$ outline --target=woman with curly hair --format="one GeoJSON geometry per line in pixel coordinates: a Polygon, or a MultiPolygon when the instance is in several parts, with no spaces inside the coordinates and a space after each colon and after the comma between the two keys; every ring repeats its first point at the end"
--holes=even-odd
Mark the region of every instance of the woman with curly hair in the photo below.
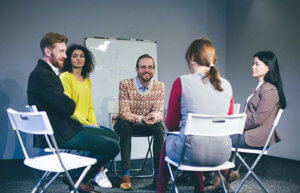
{"type": "MultiPolygon", "coordinates": [[[[95,65],[94,58],[91,52],[85,47],[77,44],[73,44],[68,48],[66,53],[67,57],[64,62],[63,73],[60,74],[60,78],[64,88],[65,94],[72,98],[76,104],[76,108],[74,113],[71,118],[79,122],[83,125],[84,131],[103,137],[103,144],[109,142],[118,143],[118,135],[112,130],[98,125],[95,114],[94,109],[92,97],[92,93],[91,82],[89,78],[90,73],[93,71],[95,65]]],[[[102,166],[100,173],[93,179],[100,187],[105,188],[111,188],[112,184],[111,183],[105,174],[107,170],[104,170],[102,166]]]]}
{"type": "Polygon", "coordinates": [[[80,45],[72,44],[68,49],[66,53],[67,55],[67,59],[65,59],[63,70],[63,73],[61,73],[60,78],[64,87],[65,92],[69,97],[73,99],[76,104],[76,108],[75,112],[71,117],[84,125],[98,127],[95,115],[91,92],[91,82],[89,78],[90,73],[94,70],[94,59],[92,53],[86,48],[80,45]]]}

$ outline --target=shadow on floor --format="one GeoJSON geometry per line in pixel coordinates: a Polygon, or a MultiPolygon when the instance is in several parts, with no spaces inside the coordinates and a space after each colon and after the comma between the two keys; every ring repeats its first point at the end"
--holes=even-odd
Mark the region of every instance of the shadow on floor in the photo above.
{"type": "MultiPolygon", "coordinates": [[[[273,193],[300,193],[300,180],[298,176],[300,169],[300,162],[286,159],[267,156],[264,156],[255,169],[255,172],[262,181],[268,190],[273,193]]],[[[0,192],[3,193],[21,192],[23,193],[30,192],[36,183],[36,180],[31,169],[23,165],[23,160],[1,160],[0,169],[1,173],[0,178],[0,192]]],[[[156,193],[155,189],[151,186],[152,182],[152,178],[133,178],[132,181],[133,190],[125,192],[134,193],[156,193]]],[[[107,174],[113,185],[112,189],[98,189],[103,193],[113,193],[124,192],[119,187],[121,179],[112,172],[110,170],[107,174]]],[[[254,178],[250,177],[240,191],[240,193],[256,193],[263,192],[253,179],[254,178]]],[[[193,187],[191,179],[187,176],[181,178],[178,182],[179,191],[186,193],[193,193],[193,187]]],[[[67,186],[62,183],[60,179],[57,179],[48,189],[48,193],[59,193],[68,192],[67,186]]],[[[236,189],[241,180],[234,181],[231,186],[231,191],[236,189]]],[[[134,160],[132,163],[132,167],[136,167],[137,165],[141,164],[142,160],[134,160]]],[[[146,167],[145,173],[150,173],[150,160],[146,167]]],[[[247,160],[251,162],[255,158],[251,155],[247,160]]],[[[245,170],[241,168],[241,176],[245,175],[245,170]]]]}

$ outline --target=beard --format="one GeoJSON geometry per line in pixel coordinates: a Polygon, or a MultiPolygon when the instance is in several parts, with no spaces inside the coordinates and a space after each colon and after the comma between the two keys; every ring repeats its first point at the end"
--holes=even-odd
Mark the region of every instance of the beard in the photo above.
{"type": "Polygon", "coordinates": [[[148,82],[153,78],[154,74],[152,73],[139,73],[139,75],[140,81],[141,79],[144,83],[148,82]],[[148,77],[143,76],[145,75],[148,74],[148,77]]]}
{"type": "Polygon", "coordinates": [[[62,59],[58,59],[53,55],[55,54],[51,54],[51,56],[50,61],[52,65],[61,69],[63,68],[63,61],[60,60],[62,59]]]}

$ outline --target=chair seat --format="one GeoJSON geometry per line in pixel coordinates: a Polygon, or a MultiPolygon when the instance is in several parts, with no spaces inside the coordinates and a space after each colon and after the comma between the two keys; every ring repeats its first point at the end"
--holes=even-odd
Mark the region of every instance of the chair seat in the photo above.
{"type": "MultiPolygon", "coordinates": [[[[243,153],[259,154],[263,151],[259,149],[254,149],[242,148],[238,148],[238,152],[243,153]]],[[[268,153],[268,151],[266,150],[262,153],[265,155],[269,154],[268,153]]],[[[232,148],[232,151],[235,151],[235,148],[232,148]]]]}
{"type": "MultiPolygon", "coordinates": [[[[24,160],[24,164],[27,166],[40,170],[54,172],[64,172],[64,170],[62,167],[56,154],[51,154],[49,155],[40,156],[36,157],[27,159],[24,160]]],[[[83,167],[90,165],[94,165],[96,163],[96,159],[94,158],[90,158],[63,152],[64,153],[60,153],[63,163],[66,168],[66,170],[70,170],[83,167]]]]}
{"type": "Polygon", "coordinates": [[[218,166],[211,167],[203,166],[205,167],[197,166],[192,166],[180,164],[182,165],[178,166],[179,164],[176,162],[172,160],[167,156],[165,158],[165,161],[169,163],[174,166],[178,167],[179,170],[190,171],[212,171],[228,169],[236,167],[234,166],[236,165],[232,162],[227,161],[223,164],[218,166]]]}

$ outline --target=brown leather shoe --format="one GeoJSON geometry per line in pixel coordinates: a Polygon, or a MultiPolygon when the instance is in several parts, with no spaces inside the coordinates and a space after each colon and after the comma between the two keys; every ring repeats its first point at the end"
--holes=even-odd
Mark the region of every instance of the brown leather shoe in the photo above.
{"type": "Polygon", "coordinates": [[[230,183],[240,178],[240,175],[238,171],[231,171],[230,176],[229,174],[229,179],[228,180],[230,183]]]}
{"type": "MultiPolygon", "coordinates": [[[[78,188],[78,191],[81,193],[102,193],[100,192],[95,190],[93,185],[89,183],[81,183],[78,188]]],[[[72,189],[71,184],[67,178],[65,173],[62,177],[62,179],[63,183],[64,183],[69,186],[69,189],[72,189]]],[[[74,184],[76,183],[75,181],[74,184]]]]}
{"type": "Polygon", "coordinates": [[[229,176],[228,182],[226,183],[226,187],[229,191],[231,183],[236,180],[240,178],[240,175],[238,171],[231,171],[230,175],[229,176]]]}
{"type": "Polygon", "coordinates": [[[124,190],[131,190],[132,189],[131,184],[130,176],[128,175],[126,175],[122,177],[122,182],[121,180],[120,188],[124,190]]]}
{"type": "Polygon", "coordinates": [[[78,188],[79,192],[82,193],[102,193],[98,191],[96,191],[93,186],[94,185],[92,185],[89,183],[81,183],[78,188]]]}

